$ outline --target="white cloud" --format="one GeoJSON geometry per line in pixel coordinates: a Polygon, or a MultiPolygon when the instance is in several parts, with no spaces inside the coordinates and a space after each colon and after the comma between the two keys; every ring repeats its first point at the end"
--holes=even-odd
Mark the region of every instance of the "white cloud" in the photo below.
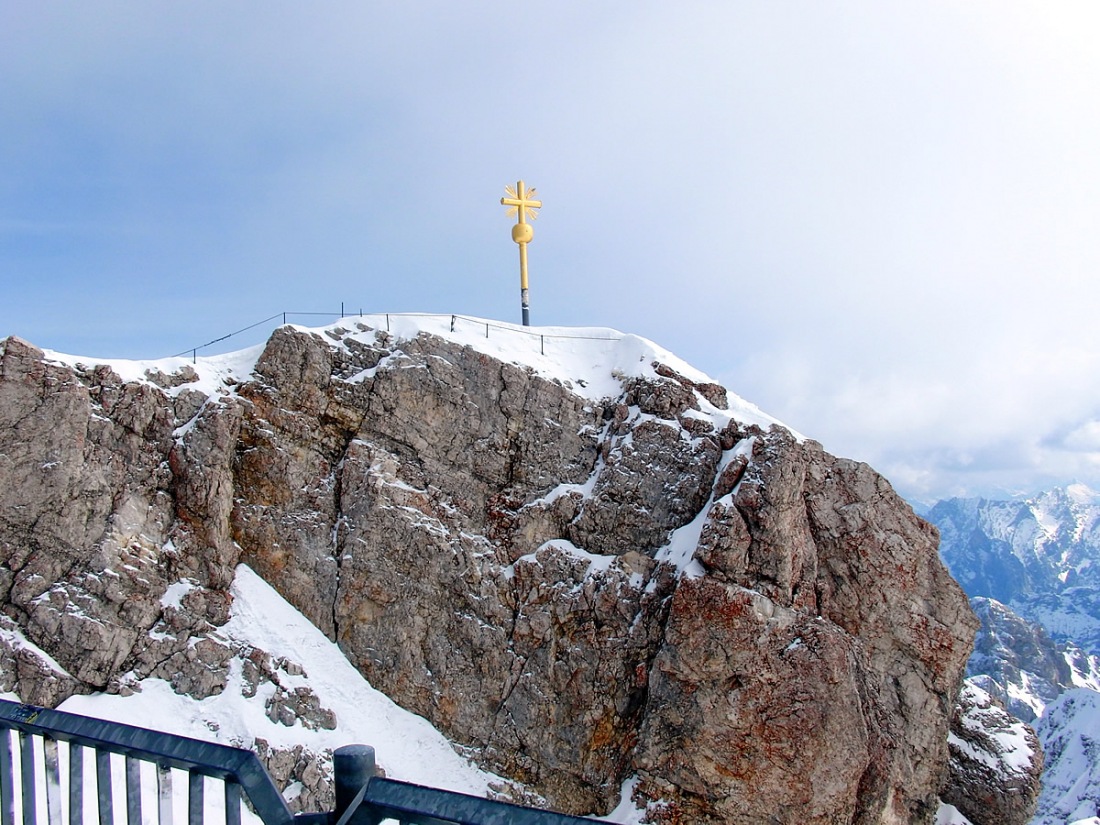
{"type": "Polygon", "coordinates": [[[1062,440],[1062,446],[1071,450],[1083,452],[1100,454],[1100,421],[1093,419],[1082,423],[1071,430],[1062,440]]]}

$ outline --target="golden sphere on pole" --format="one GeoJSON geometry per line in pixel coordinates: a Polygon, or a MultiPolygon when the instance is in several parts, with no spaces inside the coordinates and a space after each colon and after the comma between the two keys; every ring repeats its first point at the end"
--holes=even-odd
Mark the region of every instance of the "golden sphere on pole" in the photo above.
{"type": "Polygon", "coordinates": [[[533,228],[530,224],[524,223],[518,223],[511,228],[512,240],[518,244],[527,243],[531,241],[533,237],[533,228]]]}

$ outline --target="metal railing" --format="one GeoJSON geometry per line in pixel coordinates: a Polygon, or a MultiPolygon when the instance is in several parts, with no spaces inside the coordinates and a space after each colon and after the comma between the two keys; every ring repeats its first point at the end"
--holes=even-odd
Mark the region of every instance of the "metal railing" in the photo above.
{"type": "Polygon", "coordinates": [[[384,320],[386,331],[390,330],[391,319],[411,317],[450,319],[450,330],[454,333],[458,320],[476,326],[479,330],[484,328],[485,337],[489,338],[490,328],[511,334],[520,335],[539,339],[541,352],[545,354],[545,339],[606,340],[619,340],[615,337],[601,336],[575,335],[560,333],[549,333],[536,328],[530,328],[480,319],[452,313],[433,313],[415,312],[393,313],[363,313],[361,308],[357,315],[345,311],[342,303],[340,312],[319,312],[283,311],[197,346],[179,352],[169,357],[182,357],[190,355],[193,361],[197,361],[197,352],[208,347],[267,324],[271,324],[281,318],[282,325],[288,324],[288,318],[306,316],[311,317],[373,319],[379,324],[384,320]]]}
{"type": "Polygon", "coordinates": [[[161,825],[174,825],[173,770],[187,773],[187,825],[206,825],[210,805],[205,792],[208,779],[223,785],[223,802],[216,821],[229,825],[242,825],[242,800],[265,825],[372,825],[392,821],[412,825],[590,825],[590,820],[418,785],[376,776],[374,748],[356,744],[335,750],[333,760],[336,809],[330,812],[293,814],[255,753],[247,750],[68,713],[0,700],[0,825],[84,825],[86,809],[91,808],[98,825],[122,825],[121,811],[115,811],[116,784],[121,786],[126,825],[157,821],[161,825]],[[85,772],[94,773],[95,797],[85,798],[85,772]],[[144,801],[156,800],[156,818],[144,816],[144,801]],[[92,753],[93,763],[85,765],[85,752],[92,753]]]}

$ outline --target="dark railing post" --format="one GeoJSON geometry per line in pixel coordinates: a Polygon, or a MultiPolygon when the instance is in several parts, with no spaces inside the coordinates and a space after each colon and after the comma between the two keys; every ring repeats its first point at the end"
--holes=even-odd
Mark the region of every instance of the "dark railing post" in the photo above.
{"type": "Polygon", "coordinates": [[[196,770],[190,770],[188,778],[188,825],[203,825],[205,804],[205,776],[196,770]]]}
{"type": "Polygon", "coordinates": [[[365,745],[348,745],[336,749],[333,753],[333,764],[335,795],[334,822],[343,818],[349,806],[362,800],[361,790],[376,773],[376,765],[375,748],[365,745]]]}
{"type": "Polygon", "coordinates": [[[99,822],[104,823],[114,822],[112,787],[110,751],[96,749],[95,757],[99,822]]]}
{"type": "Polygon", "coordinates": [[[35,825],[35,818],[37,814],[36,797],[35,766],[33,740],[31,735],[19,732],[23,811],[23,825],[35,825]]]}
{"type": "Polygon", "coordinates": [[[69,825],[83,825],[84,789],[84,749],[82,745],[72,742],[68,743],[69,771],[69,825]]]}
{"type": "Polygon", "coordinates": [[[13,764],[10,733],[7,729],[0,729],[0,825],[14,825],[14,809],[13,764]]]}

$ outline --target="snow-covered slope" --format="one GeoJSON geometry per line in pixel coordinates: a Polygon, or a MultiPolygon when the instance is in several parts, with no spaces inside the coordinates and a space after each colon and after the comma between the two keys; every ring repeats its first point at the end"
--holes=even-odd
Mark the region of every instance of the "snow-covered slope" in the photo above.
{"type": "MultiPolygon", "coordinates": [[[[245,565],[240,565],[233,586],[234,601],[230,621],[220,630],[224,641],[246,652],[260,648],[283,662],[281,677],[284,687],[308,686],[327,708],[337,708],[333,729],[306,725],[300,719],[288,726],[272,718],[268,705],[276,686],[270,683],[253,694],[242,674],[243,660],[235,661],[226,690],[201,702],[175,692],[167,682],[153,678],[128,682],[123,693],[73,696],[60,706],[59,710],[253,750],[260,739],[267,743],[263,751],[297,751],[330,775],[332,750],[347,744],[371,744],[376,750],[378,765],[390,777],[427,786],[482,796],[524,799],[527,804],[539,804],[538,796],[512,782],[479,768],[459,754],[452,744],[426,720],[401,708],[373,687],[348,663],[341,650],[245,565]]],[[[630,825],[641,824],[647,811],[631,803],[632,779],[623,784],[621,804],[601,821],[630,825]]],[[[301,782],[291,781],[283,791],[289,803],[303,791],[301,782]]],[[[221,815],[216,797],[208,799],[209,814],[215,819],[221,815]]],[[[186,815],[183,796],[176,795],[177,818],[186,815]]],[[[0,693],[0,699],[22,701],[15,693],[0,693]]],[[[88,797],[88,815],[95,815],[94,798],[88,797]]],[[[245,809],[246,821],[260,822],[245,809]]]]}
{"type": "Polygon", "coordinates": [[[1050,706],[1036,729],[1043,744],[1047,762],[1044,774],[1044,788],[1033,825],[1100,825],[1100,693],[1086,689],[1077,689],[1065,693],[1050,706]]]}
{"type": "Polygon", "coordinates": [[[252,749],[259,737],[278,749],[300,745],[317,754],[348,744],[366,744],[375,746],[379,763],[393,777],[457,791],[483,795],[491,784],[502,780],[474,767],[458,755],[445,738],[421,718],[402,709],[371,687],[327,638],[245,565],[240,565],[232,589],[234,599],[229,622],[220,629],[227,644],[240,649],[257,648],[300,667],[283,668],[279,675],[283,688],[308,686],[326,708],[336,709],[336,728],[308,727],[299,719],[291,727],[269,719],[267,705],[277,687],[269,681],[248,697],[240,658],[232,664],[229,684],[223,692],[200,701],[175,693],[166,681],[149,679],[127,685],[132,696],[101,694],[70,697],[59,709],[84,715],[124,722],[183,735],[252,749]]]}
{"type": "MultiPolygon", "coordinates": [[[[166,681],[153,678],[128,682],[123,693],[74,696],[61,705],[60,710],[255,750],[260,739],[267,743],[263,751],[295,751],[311,758],[322,771],[331,767],[330,751],[347,744],[369,744],[375,747],[379,766],[392,778],[480,796],[507,794],[514,783],[474,766],[457,752],[449,741],[424,719],[401,708],[373,687],[351,666],[338,648],[246,565],[240,565],[232,589],[234,599],[229,622],[220,629],[223,641],[245,653],[261,649],[280,662],[280,687],[308,686],[326,708],[335,708],[335,725],[330,729],[296,721],[289,726],[274,719],[269,706],[277,685],[269,681],[254,692],[243,674],[244,658],[234,661],[225,691],[201,701],[176,693],[166,681]]],[[[631,805],[628,782],[622,804],[605,820],[626,825],[640,822],[644,812],[631,805]]],[[[302,783],[293,780],[283,792],[289,803],[303,791],[302,783]]],[[[527,801],[538,801],[529,792],[516,788],[527,801]]],[[[19,701],[15,694],[0,694],[0,698],[19,701]]],[[[220,816],[213,798],[211,811],[220,816]]]]}

